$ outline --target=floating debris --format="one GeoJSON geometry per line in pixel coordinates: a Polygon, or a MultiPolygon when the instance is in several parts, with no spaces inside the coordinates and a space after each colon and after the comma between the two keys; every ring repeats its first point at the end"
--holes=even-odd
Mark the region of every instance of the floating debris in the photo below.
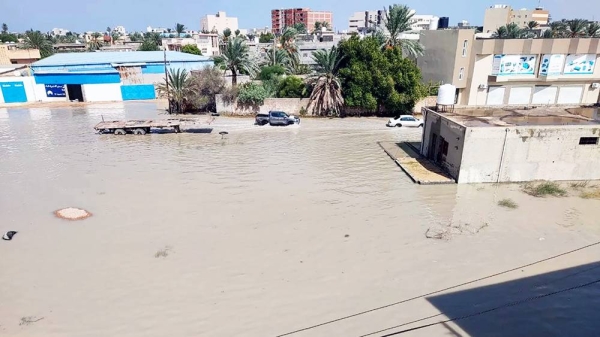
{"type": "Polygon", "coordinates": [[[12,240],[13,236],[18,233],[16,232],[18,231],[7,231],[2,237],[3,240],[7,240],[8,241],[12,240]]]}
{"type": "Polygon", "coordinates": [[[58,210],[54,212],[55,216],[56,216],[63,219],[72,220],[82,220],[92,216],[92,214],[85,210],[77,208],[69,207],[70,208],[66,208],[58,210]]]}

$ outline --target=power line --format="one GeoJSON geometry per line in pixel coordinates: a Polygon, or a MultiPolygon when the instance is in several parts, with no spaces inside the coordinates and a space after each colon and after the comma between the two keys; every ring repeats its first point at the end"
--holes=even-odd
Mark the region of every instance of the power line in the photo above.
{"type": "MultiPolygon", "coordinates": [[[[442,321],[416,327],[396,332],[382,336],[380,337],[389,337],[429,327],[436,325],[465,319],[470,318],[488,313],[505,308],[520,305],[524,303],[558,294],[569,291],[589,286],[595,284],[600,283],[600,279],[594,281],[583,284],[569,288],[541,295],[531,297],[517,301],[511,302],[497,307],[463,316],[457,317],[442,321]]],[[[375,332],[368,335],[377,334],[379,332],[375,332]]],[[[393,329],[389,328],[384,330],[379,330],[382,331],[393,329]]],[[[403,324],[399,326],[406,325],[407,324],[403,324]]]]}
{"type": "Polygon", "coordinates": [[[415,300],[457,288],[474,283],[491,278],[505,274],[551,260],[570,254],[595,246],[600,245],[600,241],[594,243],[569,251],[543,259],[524,265],[500,272],[473,280],[428,293],[416,296],[385,305],[342,317],[317,324],[275,336],[278,337],[282,337],[292,335],[301,332],[314,329],[323,326],[366,314],[415,300]]]}

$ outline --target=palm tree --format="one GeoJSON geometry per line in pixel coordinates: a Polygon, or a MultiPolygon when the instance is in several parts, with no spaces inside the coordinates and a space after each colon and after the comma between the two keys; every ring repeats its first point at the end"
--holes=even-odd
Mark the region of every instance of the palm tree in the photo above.
{"type": "Polygon", "coordinates": [[[2,26],[2,34],[7,34],[8,32],[8,25],[5,23],[3,23],[2,26]]]}
{"type": "Polygon", "coordinates": [[[94,51],[100,49],[101,45],[102,45],[101,40],[102,34],[98,32],[94,32],[93,34],[92,32],[92,38],[91,38],[89,43],[88,44],[88,48],[90,51],[94,51]]]}
{"type": "Polygon", "coordinates": [[[400,47],[403,53],[403,55],[415,58],[424,54],[423,53],[424,49],[421,43],[415,40],[402,39],[402,35],[411,30],[410,22],[414,14],[407,5],[392,5],[387,9],[383,8],[385,14],[383,20],[387,38],[386,47],[400,47]]]}
{"type": "Polygon", "coordinates": [[[223,30],[223,42],[226,43],[228,42],[232,34],[231,29],[227,28],[223,30]]]}
{"type": "Polygon", "coordinates": [[[566,22],[566,37],[571,38],[576,38],[585,36],[585,34],[588,24],[587,20],[581,19],[574,19],[566,22]]]}
{"type": "Polygon", "coordinates": [[[234,35],[235,33],[235,37],[239,37],[240,35],[240,31],[238,28],[236,31],[235,29],[234,35]]]}
{"type": "Polygon", "coordinates": [[[550,28],[551,36],[549,37],[560,38],[566,36],[566,22],[567,21],[563,20],[561,21],[557,21],[550,23],[550,28]]]}
{"type": "Polygon", "coordinates": [[[530,30],[532,30],[538,27],[539,25],[537,21],[529,21],[527,24],[527,28],[530,30]]]}
{"type": "Polygon", "coordinates": [[[329,51],[321,50],[313,52],[313,58],[316,63],[316,74],[312,75],[308,80],[308,84],[313,88],[309,100],[308,109],[312,109],[313,113],[321,116],[326,115],[338,116],[344,103],[344,101],[341,90],[341,83],[337,76],[341,61],[343,58],[336,47],[332,47],[329,51]]]}
{"type": "Polygon", "coordinates": [[[491,35],[495,38],[504,39],[519,39],[528,37],[528,32],[522,29],[515,23],[510,23],[500,27],[491,35]]]}
{"type": "Polygon", "coordinates": [[[296,29],[292,27],[286,27],[282,33],[282,34],[280,38],[281,48],[289,52],[294,52],[298,49],[295,43],[296,36],[297,38],[298,33],[296,29]]]}
{"type": "Polygon", "coordinates": [[[286,65],[285,63],[286,72],[289,74],[297,75],[301,75],[310,73],[310,68],[306,65],[301,63],[300,57],[298,52],[294,52],[292,53],[288,53],[287,60],[286,65]]]}
{"type": "Polygon", "coordinates": [[[176,108],[176,112],[182,112],[184,103],[186,97],[190,92],[190,83],[189,76],[188,72],[184,69],[170,69],[168,73],[164,83],[159,84],[157,89],[161,95],[168,95],[175,103],[176,108]]]}
{"type": "Polygon", "coordinates": [[[178,38],[180,37],[182,33],[184,33],[186,29],[185,25],[178,23],[177,22],[175,29],[178,38]]]}
{"type": "Polygon", "coordinates": [[[111,43],[114,45],[116,41],[120,38],[121,34],[120,33],[116,31],[112,31],[110,34],[111,39],[111,43]]]}
{"type": "Polygon", "coordinates": [[[595,22],[590,22],[587,27],[586,32],[587,37],[592,38],[600,37],[600,24],[595,22]]]}
{"type": "Polygon", "coordinates": [[[320,32],[323,26],[322,22],[317,21],[316,23],[315,21],[314,31],[316,32],[320,32]]]}
{"type": "Polygon", "coordinates": [[[224,46],[222,53],[220,56],[215,57],[215,64],[219,65],[223,65],[226,70],[230,70],[232,74],[232,86],[237,86],[237,76],[239,71],[247,72],[253,78],[257,72],[257,66],[255,60],[251,58],[248,45],[241,39],[239,38],[232,38],[224,46]]]}
{"type": "Polygon", "coordinates": [[[271,50],[266,53],[266,59],[264,64],[268,66],[280,65],[282,66],[288,63],[288,53],[284,50],[275,48],[271,48],[271,50]]]}
{"type": "Polygon", "coordinates": [[[156,32],[149,32],[144,34],[144,40],[148,40],[152,42],[154,44],[158,46],[161,46],[162,44],[162,37],[160,33],[156,32]]]}
{"type": "Polygon", "coordinates": [[[39,31],[28,30],[25,34],[24,44],[25,48],[30,49],[39,49],[41,58],[47,57],[53,54],[53,48],[51,43],[44,34],[39,31]]]}

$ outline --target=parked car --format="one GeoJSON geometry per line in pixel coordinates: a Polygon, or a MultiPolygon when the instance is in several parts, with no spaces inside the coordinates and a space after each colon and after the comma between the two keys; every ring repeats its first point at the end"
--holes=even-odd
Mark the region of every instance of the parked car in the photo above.
{"type": "Polygon", "coordinates": [[[255,118],[255,125],[264,125],[269,124],[273,126],[279,125],[284,126],[295,124],[300,124],[300,120],[297,116],[289,115],[287,113],[280,111],[270,111],[266,114],[257,114],[255,118]]]}
{"type": "Polygon", "coordinates": [[[390,118],[387,124],[385,124],[389,127],[422,127],[423,125],[423,121],[411,115],[401,115],[395,118],[390,118]]]}

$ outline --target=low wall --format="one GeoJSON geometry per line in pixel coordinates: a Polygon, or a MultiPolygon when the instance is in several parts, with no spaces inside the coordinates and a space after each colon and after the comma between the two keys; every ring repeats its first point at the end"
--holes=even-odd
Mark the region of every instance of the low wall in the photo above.
{"type": "Polygon", "coordinates": [[[264,104],[260,106],[252,106],[240,104],[234,101],[230,103],[224,101],[221,94],[215,96],[216,102],[216,109],[217,113],[225,115],[236,115],[240,116],[253,115],[257,113],[266,113],[273,110],[283,111],[289,114],[299,115],[303,107],[306,108],[309,101],[308,99],[290,98],[269,98],[265,99],[264,104]]]}
{"type": "MultiPolygon", "coordinates": [[[[289,114],[300,115],[302,108],[306,108],[309,102],[309,98],[267,98],[262,106],[249,106],[237,104],[237,102],[229,103],[224,102],[220,94],[216,96],[216,109],[219,114],[244,116],[245,115],[253,115],[257,113],[266,113],[273,110],[283,111],[289,114]]],[[[430,96],[423,99],[416,104],[413,110],[413,113],[420,113],[422,107],[435,106],[437,96],[430,96]]],[[[353,116],[359,116],[364,114],[362,109],[346,108],[346,114],[353,116]]],[[[313,114],[307,111],[306,115],[311,115],[313,114]]]]}

